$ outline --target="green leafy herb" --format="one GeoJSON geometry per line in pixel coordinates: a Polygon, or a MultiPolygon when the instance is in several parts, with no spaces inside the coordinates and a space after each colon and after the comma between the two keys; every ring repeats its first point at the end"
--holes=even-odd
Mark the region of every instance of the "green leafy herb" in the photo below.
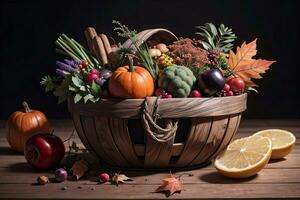
{"type": "Polygon", "coordinates": [[[115,26],[114,31],[116,31],[120,37],[124,37],[125,38],[131,40],[132,43],[136,50],[136,54],[141,63],[149,72],[152,76],[155,81],[158,75],[158,68],[151,57],[148,52],[148,48],[147,44],[143,41],[138,41],[137,37],[137,33],[135,30],[131,31],[130,32],[129,28],[117,21],[113,20],[113,22],[112,22],[115,26]]]}
{"type": "Polygon", "coordinates": [[[63,102],[67,99],[69,91],[69,86],[71,83],[71,78],[72,77],[68,76],[61,82],[61,84],[56,87],[53,93],[54,95],[58,97],[58,104],[62,103],[63,102]]]}
{"type": "Polygon", "coordinates": [[[202,67],[197,66],[190,65],[186,66],[187,67],[191,70],[196,78],[198,78],[200,75],[201,74],[210,69],[211,68],[207,65],[201,66],[202,67]]]}
{"type": "Polygon", "coordinates": [[[219,50],[223,52],[228,53],[233,46],[232,42],[237,38],[230,28],[224,26],[224,24],[221,24],[219,28],[217,29],[214,24],[210,23],[205,23],[204,26],[196,26],[197,29],[200,29],[200,31],[195,33],[197,34],[195,35],[199,35],[201,40],[202,40],[202,48],[206,49],[207,50],[219,50]]]}
{"type": "Polygon", "coordinates": [[[218,67],[218,68],[223,70],[224,72],[225,70],[225,77],[229,77],[232,73],[232,72],[229,66],[228,65],[227,61],[225,57],[226,56],[220,55],[216,58],[216,67],[218,67]]]}
{"type": "Polygon", "coordinates": [[[57,87],[57,83],[58,79],[57,77],[45,76],[40,83],[41,85],[45,86],[45,91],[48,92],[53,90],[57,87]]]}
{"type": "Polygon", "coordinates": [[[98,84],[93,81],[92,80],[91,90],[91,94],[95,97],[101,97],[102,92],[101,88],[98,84]]]}

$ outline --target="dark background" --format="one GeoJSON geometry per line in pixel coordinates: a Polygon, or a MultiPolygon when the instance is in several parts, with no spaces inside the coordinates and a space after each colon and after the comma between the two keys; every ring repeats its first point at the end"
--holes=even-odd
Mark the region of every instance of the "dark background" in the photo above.
{"type": "Polygon", "coordinates": [[[54,41],[62,32],[85,44],[83,29],[88,26],[94,26],[98,31],[113,36],[111,21],[116,19],[132,28],[139,30],[156,27],[164,27],[171,30],[179,36],[188,36],[193,37],[195,31],[194,26],[210,22],[217,24],[223,23],[228,26],[232,27],[239,39],[234,44],[239,45],[244,41],[249,42],[258,37],[258,57],[277,61],[265,75],[263,79],[255,82],[259,84],[259,94],[253,93],[249,95],[248,108],[243,118],[300,118],[300,96],[299,81],[300,65],[299,38],[300,34],[299,27],[299,1],[286,0],[278,1],[246,0],[192,1],[120,1],[114,0],[106,1],[14,1],[2,0],[0,4],[1,15],[0,20],[1,59],[0,72],[1,101],[0,106],[0,119],[6,119],[10,113],[20,108],[21,101],[26,100],[33,108],[43,110],[49,118],[69,118],[65,103],[60,105],[56,104],[57,99],[51,94],[45,94],[44,89],[39,84],[42,77],[48,74],[54,74],[56,68],[55,62],[58,57],[54,50],[54,41]]]}

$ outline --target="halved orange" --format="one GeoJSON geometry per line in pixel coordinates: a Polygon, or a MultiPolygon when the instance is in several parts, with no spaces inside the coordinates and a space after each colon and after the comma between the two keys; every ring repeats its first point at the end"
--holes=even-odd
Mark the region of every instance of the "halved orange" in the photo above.
{"type": "Polygon", "coordinates": [[[254,135],[259,135],[261,136],[270,138],[272,142],[272,154],[271,159],[279,159],[284,157],[289,154],[295,145],[296,139],[294,135],[290,132],[285,130],[277,129],[266,129],[268,130],[263,130],[255,133],[254,135]]]}
{"type": "Polygon", "coordinates": [[[258,173],[268,163],[272,153],[272,144],[271,140],[267,137],[263,137],[259,135],[255,135],[253,136],[247,137],[235,140],[217,157],[214,164],[217,170],[224,175],[233,178],[243,178],[252,176],[258,173]]]}

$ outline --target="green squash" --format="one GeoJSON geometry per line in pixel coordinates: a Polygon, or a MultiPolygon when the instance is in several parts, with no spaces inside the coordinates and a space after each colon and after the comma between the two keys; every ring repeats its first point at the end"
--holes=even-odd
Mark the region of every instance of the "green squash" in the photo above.
{"type": "Polygon", "coordinates": [[[158,83],[159,87],[164,89],[172,93],[173,97],[187,97],[190,93],[196,79],[192,71],[188,68],[184,66],[175,65],[171,65],[163,70],[159,77],[158,83]]]}

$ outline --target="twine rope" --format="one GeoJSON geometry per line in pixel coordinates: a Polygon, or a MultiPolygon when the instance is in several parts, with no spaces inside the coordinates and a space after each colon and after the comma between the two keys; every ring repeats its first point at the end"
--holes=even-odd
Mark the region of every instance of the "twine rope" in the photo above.
{"type": "Polygon", "coordinates": [[[178,126],[178,120],[166,119],[164,119],[165,124],[165,128],[159,126],[156,122],[159,117],[158,112],[158,104],[160,97],[155,98],[154,104],[152,99],[146,97],[143,110],[142,119],[145,130],[155,141],[162,142],[166,142],[175,137],[178,126]]]}

